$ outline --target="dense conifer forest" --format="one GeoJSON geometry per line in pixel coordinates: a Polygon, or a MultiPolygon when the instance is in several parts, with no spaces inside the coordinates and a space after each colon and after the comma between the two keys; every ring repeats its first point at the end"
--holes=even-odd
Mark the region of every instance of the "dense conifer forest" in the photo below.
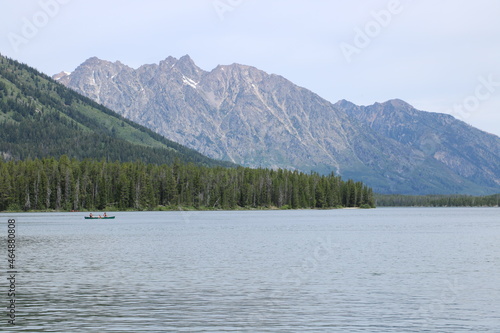
{"type": "Polygon", "coordinates": [[[332,175],[306,174],[295,171],[262,169],[211,167],[200,166],[175,162],[171,165],[146,164],[142,162],[112,162],[89,160],[80,161],[63,156],[59,159],[50,158],[20,161],[0,161],[0,210],[18,211],[23,210],[141,210],[190,208],[199,209],[276,208],[295,208],[374,207],[374,200],[372,190],[360,182],[344,181],[339,177],[332,175]]]}
{"type": "Polygon", "coordinates": [[[396,207],[498,207],[500,202],[500,194],[485,196],[450,195],[432,195],[422,196],[400,195],[383,195],[377,194],[375,197],[377,206],[396,207]]]}

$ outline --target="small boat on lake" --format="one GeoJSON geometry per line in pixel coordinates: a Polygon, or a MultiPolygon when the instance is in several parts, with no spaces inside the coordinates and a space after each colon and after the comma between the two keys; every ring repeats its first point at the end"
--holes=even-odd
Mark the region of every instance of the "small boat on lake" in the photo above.
{"type": "Polygon", "coordinates": [[[85,216],[84,219],[115,219],[115,216],[97,217],[95,216],[92,217],[88,216],[85,216]]]}

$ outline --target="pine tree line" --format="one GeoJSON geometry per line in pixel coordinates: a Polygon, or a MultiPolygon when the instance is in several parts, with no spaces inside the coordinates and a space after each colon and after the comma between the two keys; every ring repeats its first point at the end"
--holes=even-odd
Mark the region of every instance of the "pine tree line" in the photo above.
{"type": "Polygon", "coordinates": [[[170,165],[146,164],[142,162],[112,162],[89,160],[80,161],[63,156],[59,160],[52,158],[18,161],[0,161],[0,210],[126,210],[175,209],[179,207],[191,207],[202,209],[270,208],[268,207],[290,208],[374,207],[373,190],[360,182],[344,181],[338,176],[333,175],[305,174],[296,171],[242,168],[207,167],[177,162],[170,165]]]}
{"type": "Polygon", "coordinates": [[[378,194],[376,197],[376,202],[377,206],[394,207],[498,207],[500,203],[500,194],[485,196],[453,195],[417,195],[382,195],[378,194]]]}

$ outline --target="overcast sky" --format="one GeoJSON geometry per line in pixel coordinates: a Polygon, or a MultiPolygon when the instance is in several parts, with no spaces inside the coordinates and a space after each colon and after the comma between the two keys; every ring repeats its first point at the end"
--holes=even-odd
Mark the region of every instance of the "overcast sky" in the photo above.
{"type": "Polygon", "coordinates": [[[360,105],[367,105],[399,97],[420,110],[448,113],[480,129],[500,136],[500,0],[367,0],[363,1],[317,0],[76,0],[0,0],[0,53],[30,65],[49,75],[65,70],[72,71],[85,60],[93,56],[112,61],[118,60],[134,68],[147,63],[157,63],[169,56],[180,57],[188,53],[200,68],[210,70],[221,64],[239,63],[254,66],[267,72],[278,74],[332,102],[344,99],[360,105]]]}

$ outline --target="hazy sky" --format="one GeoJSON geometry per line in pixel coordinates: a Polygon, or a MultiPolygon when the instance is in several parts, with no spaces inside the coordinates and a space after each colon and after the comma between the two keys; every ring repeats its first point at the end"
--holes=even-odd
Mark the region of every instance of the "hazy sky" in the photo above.
{"type": "Polygon", "coordinates": [[[112,61],[118,60],[134,68],[147,63],[157,63],[169,56],[180,57],[188,53],[199,67],[209,71],[219,64],[239,63],[254,66],[267,72],[281,75],[295,83],[311,90],[333,103],[343,98],[363,106],[399,97],[421,110],[449,113],[483,130],[500,136],[500,1],[494,0],[394,0],[341,1],[337,0],[118,0],[0,0],[0,27],[2,34],[0,41],[0,53],[29,64],[50,75],[66,70],[71,71],[88,58],[93,56],[112,61]]]}

